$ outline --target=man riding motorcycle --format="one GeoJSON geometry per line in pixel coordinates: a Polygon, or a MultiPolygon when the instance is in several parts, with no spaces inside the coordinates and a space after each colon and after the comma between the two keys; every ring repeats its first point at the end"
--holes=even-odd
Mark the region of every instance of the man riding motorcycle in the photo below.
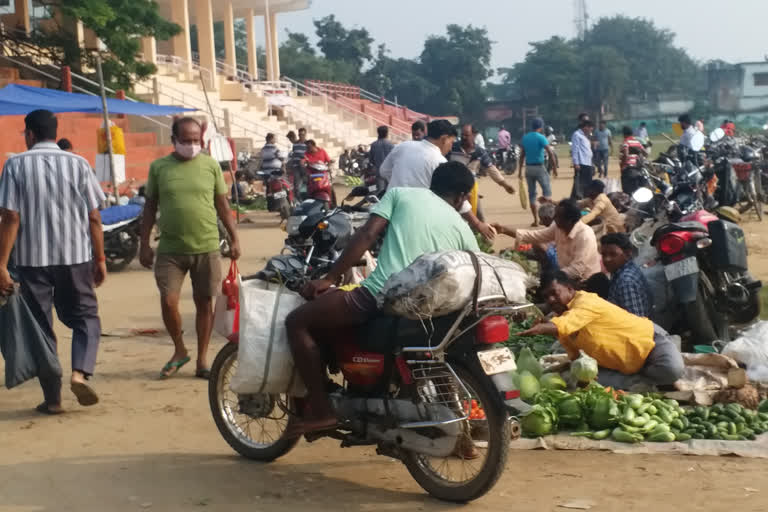
{"type": "Polygon", "coordinates": [[[478,245],[471,231],[458,212],[474,187],[474,177],[467,167],[457,161],[438,165],[433,174],[430,189],[418,188],[394,188],[389,190],[382,200],[371,212],[370,220],[355,234],[342,254],[324,279],[309,282],[302,294],[312,300],[290,313],[286,320],[288,338],[296,367],[308,391],[308,409],[303,421],[291,426],[291,435],[333,429],[337,421],[333,413],[326,388],[323,352],[312,332],[364,324],[377,310],[376,296],[390,276],[403,270],[422,254],[450,249],[478,251],[478,245]],[[353,267],[386,230],[376,269],[361,287],[348,292],[335,290],[325,294],[349,268],[353,267]]]}

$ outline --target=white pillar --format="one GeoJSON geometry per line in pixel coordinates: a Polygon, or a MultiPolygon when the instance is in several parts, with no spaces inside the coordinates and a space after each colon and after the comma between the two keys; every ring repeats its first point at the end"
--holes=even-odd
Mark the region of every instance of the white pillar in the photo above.
{"type": "Polygon", "coordinates": [[[157,65],[157,51],[156,40],[153,36],[141,37],[141,45],[143,56],[143,61],[157,65]]]}
{"type": "Polygon", "coordinates": [[[275,80],[272,59],[273,59],[272,48],[273,40],[271,36],[271,29],[270,25],[271,19],[269,9],[269,1],[267,0],[265,5],[264,22],[265,26],[264,30],[265,34],[265,43],[266,65],[267,80],[271,81],[275,80]]]}
{"type": "Polygon", "coordinates": [[[233,79],[237,81],[237,66],[234,29],[234,19],[232,1],[230,0],[226,0],[224,7],[224,18],[223,22],[224,28],[225,52],[225,62],[231,70],[228,72],[232,74],[233,79]]]}
{"type": "Polygon", "coordinates": [[[258,80],[258,74],[257,55],[255,35],[255,23],[253,9],[247,9],[245,20],[247,35],[248,59],[248,71],[254,80],[258,80]]]}
{"type": "Polygon", "coordinates": [[[273,53],[272,61],[274,80],[280,80],[280,68],[279,49],[277,28],[276,17],[276,13],[272,12],[270,14],[270,24],[272,48],[272,55],[273,53]]]}
{"type": "Polygon", "coordinates": [[[215,45],[213,23],[212,7],[211,0],[195,0],[195,15],[198,38],[198,47],[200,58],[199,66],[206,71],[201,71],[207,86],[214,90],[218,89],[218,83],[216,72],[215,45]]]}
{"type": "Polygon", "coordinates": [[[182,71],[192,73],[192,58],[190,38],[190,29],[188,0],[171,0],[171,21],[177,24],[181,27],[181,32],[172,38],[172,49],[173,55],[181,59],[182,63],[182,71]]]}

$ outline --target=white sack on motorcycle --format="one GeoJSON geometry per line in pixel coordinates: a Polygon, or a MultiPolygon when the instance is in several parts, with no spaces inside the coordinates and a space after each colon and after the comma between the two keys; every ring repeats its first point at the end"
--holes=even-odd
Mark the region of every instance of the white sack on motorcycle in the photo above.
{"type": "MultiPolygon", "coordinates": [[[[390,277],[387,281],[378,297],[379,307],[389,313],[413,319],[419,319],[445,315],[460,310],[472,300],[476,274],[470,254],[465,251],[444,251],[422,255],[404,270],[390,277]]],[[[526,289],[537,284],[537,278],[529,275],[517,263],[481,253],[475,253],[480,266],[481,280],[478,297],[505,296],[509,303],[526,303],[526,289]]]]}
{"type": "Polygon", "coordinates": [[[304,396],[307,390],[296,371],[288,343],[285,325],[285,319],[290,312],[305,302],[299,295],[282,287],[259,280],[240,281],[240,315],[238,361],[237,370],[231,381],[230,388],[238,394],[264,393],[275,394],[285,393],[291,396],[304,396]]]}

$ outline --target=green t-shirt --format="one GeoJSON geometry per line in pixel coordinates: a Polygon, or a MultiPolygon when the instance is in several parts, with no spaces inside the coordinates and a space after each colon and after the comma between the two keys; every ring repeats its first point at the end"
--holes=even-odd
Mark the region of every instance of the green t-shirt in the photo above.
{"type": "Polygon", "coordinates": [[[172,155],[156,160],[151,164],[146,189],[147,198],[157,199],[159,210],[158,226],[160,230],[159,253],[183,254],[199,254],[217,251],[219,247],[219,239],[214,196],[228,193],[220,165],[208,155],[201,154],[189,161],[180,161],[172,155]]]}
{"type": "Polygon", "coordinates": [[[372,214],[382,217],[389,222],[378,259],[377,266],[373,273],[362,283],[372,295],[378,295],[388,278],[404,269],[420,256],[426,253],[450,250],[464,250],[479,251],[477,242],[470,228],[457,211],[445,201],[428,189],[422,188],[390,188],[381,201],[371,210],[372,214]]]}

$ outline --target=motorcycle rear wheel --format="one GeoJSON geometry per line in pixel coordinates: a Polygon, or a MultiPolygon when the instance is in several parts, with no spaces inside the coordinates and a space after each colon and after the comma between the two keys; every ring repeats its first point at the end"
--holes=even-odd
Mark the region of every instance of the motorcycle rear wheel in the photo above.
{"type": "MultiPolygon", "coordinates": [[[[476,425],[466,426],[457,445],[457,451],[463,450],[462,440],[471,442],[475,448],[483,448],[472,437],[473,433],[481,431],[480,435],[485,439],[485,457],[474,459],[465,458],[458,454],[443,458],[437,458],[410,452],[403,459],[406,468],[423,489],[436,498],[447,501],[463,503],[471,501],[481,497],[493,487],[504,471],[509,450],[511,427],[506,411],[490,379],[483,374],[478,363],[475,370],[471,371],[455,364],[453,369],[478,405],[485,413],[485,425],[476,425]],[[456,469],[460,478],[467,474],[467,470],[479,467],[478,471],[468,479],[460,480],[451,479],[456,469]]],[[[464,423],[477,423],[478,420],[468,420],[464,423]]]]}
{"type": "Polygon", "coordinates": [[[284,436],[293,417],[286,412],[288,403],[286,396],[262,395],[254,395],[252,399],[272,406],[262,417],[256,417],[242,412],[241,397],[229,388],[230,381],[236,370],[238,345],[230,342],[220,350],[211,366],[209,381],[209,403],[215,423],[224,440],[238,453],[247,458],[264,462],[269,462],[288,453],[299,442],[299,437],[289,439],[284,436]],[[266,437],[257,439],[258,434],[266,437]],[[279,401],[285,406],[280,408],[279,401]],[[274,430],[274,435],[268,432],[274,430]]]}
{"type": "Polygon", "coordinates": [[[109,272],[117,272],[126,268],[135,258],[138,253],[139,245],[139,237],[131,232],[129,235],[129,239],[123,241],[120,253],[115,253],[107,252],[106,257],[106,267],[109,272]]]}

